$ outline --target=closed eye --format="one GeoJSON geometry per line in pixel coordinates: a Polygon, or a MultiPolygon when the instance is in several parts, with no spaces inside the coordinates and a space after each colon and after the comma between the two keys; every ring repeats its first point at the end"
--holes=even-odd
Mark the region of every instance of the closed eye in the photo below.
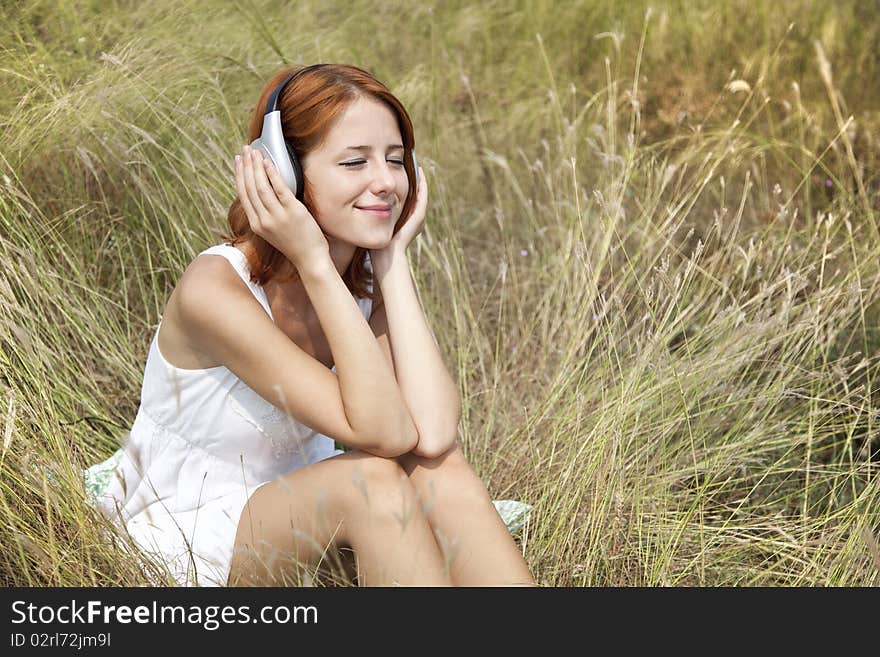
{"type": "MultiPolygon", "coordinates": [[[[359,166],[365,164],[365,160],[359,160],[353,161],[340,163],[341,166],[350,167],[359,166]]],[[[387,160],[389,163],[401,166],[405,163],[401,160],[387,160]]]]}

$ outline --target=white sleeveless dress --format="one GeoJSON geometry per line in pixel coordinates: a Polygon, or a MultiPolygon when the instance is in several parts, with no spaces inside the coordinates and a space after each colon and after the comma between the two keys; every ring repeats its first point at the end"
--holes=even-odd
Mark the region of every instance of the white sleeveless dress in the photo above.
{"type": "MultiPolygon", "coordinates": [[[[138,546],[163,560],[180,586],[226,586],[239,517],[249,497],[261,486],[290,471],[342,453],[332,439],[307,427],[266,401],[225,366],[197,370],[181,369],[166,361],[159,349],[156,329],[146,361],[139,409],[108,487],[95,502],[103,514],[128,531],[138,546]]],[[[232,245],[219,244],[199,253],[226,257],[271,318],[272,313],[263,287],[251,281],[246,256],[232,245]]],[[[354,298],[368,321],[373,305],[368,298],[354,298]]],[[[368,253],[366,266],[371,270],[368,253]]]]}

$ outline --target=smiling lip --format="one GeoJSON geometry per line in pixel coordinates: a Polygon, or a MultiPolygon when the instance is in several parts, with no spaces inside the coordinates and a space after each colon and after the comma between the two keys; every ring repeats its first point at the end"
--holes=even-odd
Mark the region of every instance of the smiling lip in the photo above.
{"type": "Polygon", "coordinates": [[[357,207],[361,210],[367,212],[376,216],[386,218],[391,215],[391,206],[368,206],[366,207],[357,207]]]}

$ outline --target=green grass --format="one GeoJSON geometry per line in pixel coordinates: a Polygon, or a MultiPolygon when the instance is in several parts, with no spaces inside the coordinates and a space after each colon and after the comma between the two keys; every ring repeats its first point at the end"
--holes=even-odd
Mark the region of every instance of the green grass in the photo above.
{"type": "Polygon", "coordinates": [[[218,241],[233,194],[231,162],[263,82],[283,64],[334,61],[367,67],[398,94],[413,116],[419,160],[430,179],[427,228],[409,257],[426,311],[463,394],[462,445],[493,496],[533,503],[532,520],[519,540],[536,577],[543,585],[869,585],[878,584],[880,293],[879,61],[880,21],[870,3],[768,2],[642,2],[375,3],[353,2],[46,2],[28,0],[3,9],[0,28],[0,309],[0,581],[4,585],[137,585],[163,578],[161,563],[140,568],[113,542],[113,532],[84,501],[79,470],[112,454],[137,411],[146,350],[173,285],[197,252],[218,241]]]}

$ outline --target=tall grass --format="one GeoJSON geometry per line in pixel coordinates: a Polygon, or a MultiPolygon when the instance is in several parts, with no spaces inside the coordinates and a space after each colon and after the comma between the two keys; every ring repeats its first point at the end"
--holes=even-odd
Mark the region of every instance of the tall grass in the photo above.
{"type": "Polygon", "coordinates": [[[243,142],[246,119],[266,78],[284,64],[335,60],[367,67],[399,94],[415,119],[417,147],[431,187],[428,225],[409,257],[424,307],[464,395],[460,442],[494,498],[514,497],[535,505],[531,520],[518,540],[539,582],[549,585],[873,585],[880,571],[878,376],[880,269],[878,145],[878,20],[865,3],[768,2],[568,3],[381,3],[175,2],[28,2],[3,9],[0,114],[0,304],[0,581],[6,585],[134,585],[169,581],[161,564],[127,558],[121,538],[84,501],[79,471],[114,452],[137,409],[147,346],[178,276],[198,251],[217,242],[233,192],[230,158],[243,142]]]}

